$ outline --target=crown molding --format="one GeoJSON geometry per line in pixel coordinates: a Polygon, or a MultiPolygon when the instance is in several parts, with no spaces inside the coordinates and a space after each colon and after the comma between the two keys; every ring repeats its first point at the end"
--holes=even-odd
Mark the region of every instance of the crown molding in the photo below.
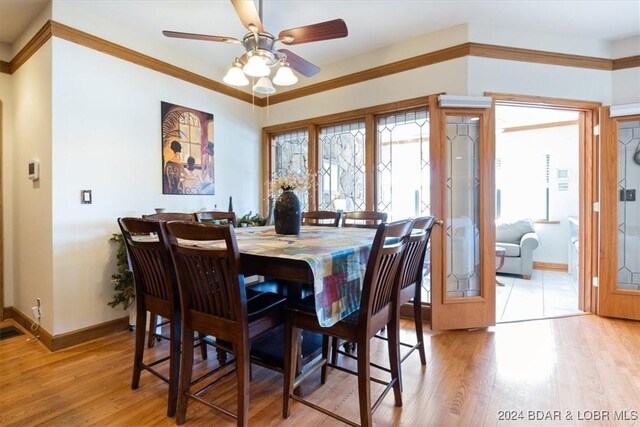
{"type": "Polygon", "coordinates": [[[640,54],[635,56],[627,57],[613,60],[613,70],[618,70],[632,68],[636,68],[640,67],[640,54]]]}
{"type": "Polygon", "coordinates": [[[485,44],[469,42],[405,59],[277,94],[269,97],[261,98],[173,65],[54,21],[48,21],[41,29],[9,63],[0,61],[0,72],[12,74],[23,64],[45,43],[53,36],[84,46],[202,87],[262,107],[283,102],[415,69],[454,59],[470,56],[600,70],[608,71],[640,67],[640,55],[612,60],[601,58],[485,44]]]}

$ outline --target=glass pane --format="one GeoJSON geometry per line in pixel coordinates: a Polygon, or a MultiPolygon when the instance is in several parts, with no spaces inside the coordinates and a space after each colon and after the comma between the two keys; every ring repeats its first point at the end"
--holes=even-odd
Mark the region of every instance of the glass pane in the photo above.
{"type": "MultiPolygon", "coordinates": [[[[281,176],[291,174],[308,175],[308,152],[309,148],[308,133],[306,130],[301,130],[275,135],[271,139],[272,161],[272,177],[281,176]]],[[[294,191],[300,200],[302,211],[308,210],[308,189],[294,191]]]]}
{"type": "Polygon", "coordinates": [[[638,158],[640,163],[640,120],[631,122],[620,122],[618,132],[618,150],[619,154],[618,183],[619,194],[618,221],[618,289],[633,290],[640,290],[640,208],[637,201],[631,201],[631,191],[637,192],[640,181],[640,165],[633,159],[638,158]]]}
{"type": "Polygon", "coordinates": [[[478,157],[479,147],[479,119],[474,117],[447,116],[446,131],[446,152],[445,156],[446,172],[446,187],[445,206],[447,241],[446,267],[447,275],[447,298],[480,296],[479,216],[479,161],[478,157]]]}
{"type": "MultiPolygon", "coordinates": [[[[428,110],[424,109],[378,117],[377,122],[377,148],[378,152],[377,175],[377,210],[387,212],[390,221],[413,217],[430,215],[431,211],[430,189],[429,120],[428,110]]],[[[430,303],[430,247],[426,256],[423,270],[422,299],[423,303],[430,303]]]]}
{"type": "Polygon", "coordinates": [[[379,117],[377,121],[377,148],[378,152],[377,177],[378,181],[377,190],[378,211],[386,212],[390,221],[411,217],[430,215],[430,169],[429,146],[429,122],[428,113],[426,109],[379,117]]]}
{"type": "Polygon", "coordinates": [[[347,211],[366,210],[365,189],[365,121],[356,122],[321,128],[319,133],[320,157],[318,164],[318,209],[323,210],[343,210],[347,211]]]}

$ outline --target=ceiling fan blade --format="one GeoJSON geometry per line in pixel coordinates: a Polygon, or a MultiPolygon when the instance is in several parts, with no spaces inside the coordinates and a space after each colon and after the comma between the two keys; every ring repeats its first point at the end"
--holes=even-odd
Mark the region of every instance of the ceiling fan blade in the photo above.
{"type": "Polygon", "coordinates": [[[251,31],[253,31],[252,26],[254,26],[258,32],[263,32],[263,28],[260,16],[253,0],[230,0],[244,26],[251,31]]]}
{"type": "Polygon", "coordinates": [[[290,67],[297,71],[301,74],[307,77],[313,76],[319,72],[320,68],[304,59],[301,57],[286,49],[281,49],[277,52],[284,54],[288,63],[289,63],[290,67]]]}
{"type": "Polygon", "coordinates": [[[180,32],[170,31],[163,31],[162,33],[167,37],[175,38],[188,39],[201,40],[218,42],[235,43],[241,43],[241,41],[235,38],[231,37],[220,36],[210,35],[206,35],[191,33],[180,32]]]}
{"type": "Polygon", "coordinates": [[[348,30],[345,22],[341,19],[337,19],[329,21],[281,31],[278,36],[278,38],[283,44],[291,45],[340,38],[348,36],[348,30]],[[292,37],[292,40],[288,41],[288,39],[292,37]]]}

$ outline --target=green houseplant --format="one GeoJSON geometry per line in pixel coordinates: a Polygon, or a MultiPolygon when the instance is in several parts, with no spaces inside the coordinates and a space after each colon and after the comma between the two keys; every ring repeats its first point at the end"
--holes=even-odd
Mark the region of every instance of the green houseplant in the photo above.
{"type": "MultiPolygon", "coordinates": [[[[126,310],[131,307],[135,300],[135,289],[133,273],[129,268],[125,243],[122,235],[116,232],[109,240],[118,244],[116,256],[116,272],[111,277],[111,282],[113,286],[114,293],[112,299],[108,305],[114,308],[120,305],[126,310]]],[[[131,330],[133,325],[130,315],[129,326],[131,330]]]]}

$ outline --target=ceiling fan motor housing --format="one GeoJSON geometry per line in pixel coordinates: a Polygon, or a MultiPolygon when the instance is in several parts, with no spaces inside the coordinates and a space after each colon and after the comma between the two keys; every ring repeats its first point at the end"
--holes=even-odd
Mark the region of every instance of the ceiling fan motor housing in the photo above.
{"type": "Polygon", "coordinates": [[[273,47],[275,43],[275,39],[274,36],[268,33],[248,33],[244,38],[242,43],[246,50],[246,53],[239,60],[245,65],[249,58],[257,55],[267,59],[267,65],[271,66],[278,62],[279,59],[275,53],[273,47]]]}

